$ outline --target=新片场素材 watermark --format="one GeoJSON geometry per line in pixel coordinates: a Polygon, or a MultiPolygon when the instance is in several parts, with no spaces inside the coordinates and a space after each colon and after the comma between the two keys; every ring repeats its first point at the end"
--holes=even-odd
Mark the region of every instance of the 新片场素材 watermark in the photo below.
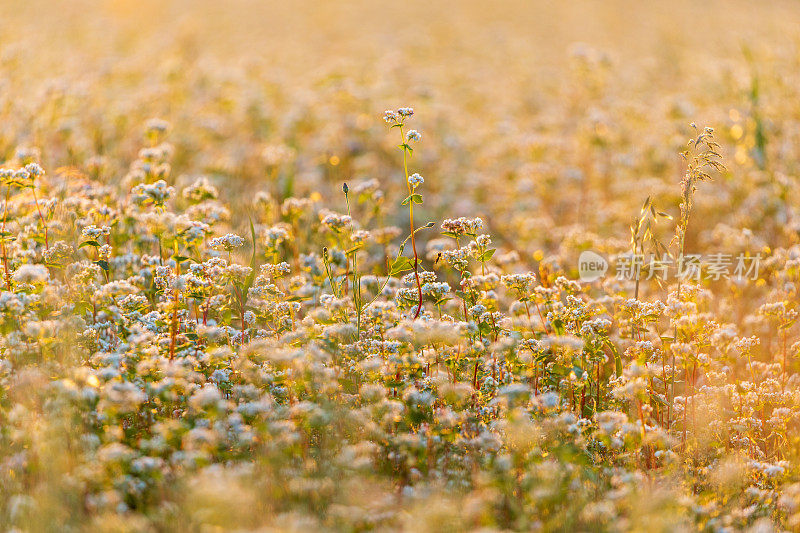
{"type": "Polygon", "coordinates": [[[761,259],[760,253],[753,254],[748,252],[732,253],[717,252],[709,254],[690,254],[680,255],[676,258],[665,256],[658,257],[654,254],[635,254],[629,253],[617,255],[613,261],[613,265],[602,255],[589,249],[579,255],[578,266],[579,279],[585,282],[592,282],[612,273],[617,280],[662,280],[677,279],[688,281],[731,279],[748,280],[757,280],[761,259]]]}

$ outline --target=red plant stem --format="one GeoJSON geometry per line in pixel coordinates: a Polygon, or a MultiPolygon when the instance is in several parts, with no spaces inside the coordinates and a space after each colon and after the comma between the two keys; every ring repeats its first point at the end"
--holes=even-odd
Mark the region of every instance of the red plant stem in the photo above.
{"type": "Polygon", "coordinates": [[[8,262],[6,246],[5,231],[7,216],[7,206],[9,201],[10,191],[10,187],[7,186],[3,212],[2,228],[0,230],[0,244],[2,247],[2,256],[6,282],[8,290],[12,291],[10,274],[8,262]]]}
{"type": "Polygon", "coordinates": [[[48,235],[47,225],[39,205],[35,190],[35,188],[32,188],[34,198],[36,207],[42,223],[43,227],[45,244],[46,250],[49,250],[48,235]]]}
{"type": "MultiPolygon", "coordinates": [[[[415,239],[415,231],[413,213],[414,202],[409,200],[410,231],[411,233],[411,241],[414,258],[414,271],[418,292],[418,304],[414,319],[418,318],[422,307],[423,297],[418,269],[419,262],[415,239]]],[[[408,149],[403,145],[403,161],[404,173],[408,190],[409,196],[413,194],[412,187],[408,180],[408,167],[407,163],[408,149]]],[[[401,142],[405,144],[406,141],[402,125],[399,128],[401,135],[401,142]]]]}

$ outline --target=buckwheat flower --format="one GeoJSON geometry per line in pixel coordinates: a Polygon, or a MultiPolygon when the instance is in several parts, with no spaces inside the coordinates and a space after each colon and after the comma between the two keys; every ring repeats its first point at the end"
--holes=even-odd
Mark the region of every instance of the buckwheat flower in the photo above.
{"type": "Polygon", "coordinates": [[[20,187],[32,187],[34,178],[28,170],[24,169],[20,169],[15,171],[10,181],[10,184],[20,187]]]}
{"type": "Polygon", "coordinates": [[[403,117],[413,116],[414,112],[413,108],[407,107],[402,107],[397,110],[397,114],[403,117]]]}
{"type": "Polygon", "coordinates": [[[244,245],[245,240],[240,236],[230,233],[226,234],[226,235],[212,239],[209,244],[212,249],[219,251],[227,251],[229,252],[244,245]]]}
{"type": "Polygon", "coordinates": [[[415,173],[408,177],[408,182],[411,186],[413,190],[423,183],[424,183],[424,179],[420,174],[416,173],[415,173]]]}
{"type": "Polygon", "coordinates": [[[166,132],[169,127],[169,123],[162,119],[156,118],[152,118],[147,120],[145,124],[145,129],[146,135],[159,134],[166,132]]]}
{"type": "Polygon", "coordinates": [[[352,218],[347,215],[341,215],[327,211],[320,213],[321,223],[335,232],[339,232],[352,223],[352,218]]]}
{"type": "MultiPolygon", "coordinates": [[[[401,278],[401,282],[403,285],[410,286],[414,285],[415,286],[416,275],[412,272],[410,273],[405,275],[401,278]]],[[[435,276],[432,281],[436,280],[435,276]]]]}
{"type": "Polygon", "coordinates": [[[230,220],[230,210],[225,206],[214,200],[207,200],[207,201],[194,205],[187,209],[185,214],[191,218],[211,225],[220,221],[230,220]]]}
{"type": "Polygon", "coordinates": [[[407,132],[406,137],[407,141],[410,142],[415,141],[419,141],[421,138],[421,134],[419,131],[415,130],[412,129],[407,132]]]}
{"type": "Polygon", "coordinates": [[[297,218],[310,211],[313,207],[314,202],[307,198],[297,198],[292,197],[285,199],[281,206],[281,212],[288,217],[293,218],[297,218]]]}
{"type": "Polygon", "coordinates": [[[98,259],[108,261],[110,258],[113,251],[112,247],[108,244],[104,244],[98,248],[98,259]]]}
{"type": "Polygon", "coordinates": [[[454,234],[457,236],[468,234],[474,234],[484,226],[481,218],[469,219],[463,217],[456,219],[445,219],[442,223],[441,227],[446,232],[454,234]]]}
{"type": "Polygon", "coordinates": [[[182,196],[187,199],[194,202],[200,202],[209,199],[214,199],[218,198],[218,190],[209,181],[207,177],[201,176],[191,185],[182,191],[182,196]]]}
{"type": "Polygon", "coordinates": [[[525,273],[521,274],[510,274],[501,276],[500,280],[507,288],[516,290],[521,293],[526,292],[530,286],[535,282],[535,276],[531,273],[525,273]]]}
{"type": "Polygon", "coordinates": [[[477,318],[486,312],[486,307],[480,304],[477,304],[469,308],[469,314],[472,316],[477,318]]]}
{"type": "Polygon", "coordinates": [[[124,413],[136,411],[141,404],[147,400],[147,395],[138,387],[134,383],[126,382],[111,382],[104,385],[102,397],[101,407],[110,407],[117,411],[124,413]]]}
{"type": "Polygon", "coordinates": [[[396,112],[391,110],[386,110],[384,113],[384,120],[388,123],[396,122],[398,120],[398,116],[396,112]]]}
{"type": "Polygon", "coordinates": [[[41,339],[54,337],[58,333],[59,323],[55,321],[40,321],[36,320],[26,322],[23,327],[23,331],[28,337],[41,339]]]}
{"type": "Polygon", "coordinates": [[[18,267],[12,276],[13,280],[18,283],[33,284],[44,284],[49,278],[49,271],[44,265],[38,264],[23,264],[18,267]]]}
{"type": "Polygon", "coordinates": [[[563,276],[559,276],[555,281],[555,285],[560,288],[566,292],[571,293],[575,293],[580,292],[581,286],[579,282],[572,280],[570,280],[563,276]]]}
{"type": "Polygon", "coordinates": [[[148,203],[152,203],[159,207],[163,206],[166,201],[171,197],[174,192],[174,187],[168,186],[164,180],[159,180],[152,184],[139,184],[132,188],[133,200],[136,204],[142,205],[148,203]]]}
{"type": "Polygon", "coordinates": [[[421,286],[423,294],[427,295],[438,301],[451,291],[451,289],[449,284],[446,282],[428,282],[421,286]]]}
{"type": "Polygon", "coordinates": [[[57,241],[48,249],[43,252],[43,256],[46,263],[51,264],[59,264],[72,256],[74,249],[63,240],[57,241]]]}
{"type": "Polygon", "coordinates": [[[35,163],[30,163],[24,166],[25,170],[29,173],[32,178],[37,178],[41,176],[45,173],[43,169],[39,164],[35,163]]]}
{"type": "Polygon", "coordinates": [[[479,246],[484,247],[488,246],[490,245],[492,241],[490,236],[486,234],[481,234],[476,237],[476,241],[479,246]]]}
{"type": "Polygon", "coordinates": [[[351,241],[356,244],[363,244],[370,236],[370,232],[365,230],[356,230],[350,237],[351,241]]]}
{"type": "Polygon", "coordinates": [[[213,382],[218,384],[221,383],[228,383],[231,370],[229,369],[216,369],[212,374],[209,379],[213,382]]]}
{"type": "MultiPolygon", "coordinates": [[[[137,155],[139,160],[145,163],[155,163],[161,160],[164,155],[164,151],[156,147],[154,148],[144,148],[139,151],[137,155]]],[[[149,166],[144,166],[145,170],[149,171],[153,169],[149,166]]]]}
{"type": "Polygon", "coordinates": [[[286,224],[281,223],[266,229],[264,233],[264,237],[265,245],[269,248],[277,248],[282,243],[291,239],[291,234],[290,227],[286,224]]]}
{"type": "Polygon", "coordinates": [[[380,183],[377,179],[372,178],[368,179],[364,179],[356,182],[351,185],[352,192],[356,195],[363,195],[370,196],[375,194],[379,192],[380,183]]]}
{"type": "Polygon", "coordinates": [[[252,271],[252,268],[236,264],[232,264],[225,268],[225,276],[235,282],[243,283],[250,275],[252,271]]]}
{"type": "Polygon", "coordinates": [[[199,245],[205,238],[207,234],[211,232],[211,227],[207,224],[199,221],[191,220],[187,215],[181,215],[176,220],[176,229],[179,235],[190,245],[199,245]]]}
{"type": "Polygon", "coordinates": [[[257,284],[262,280],[270,281],[276,279],[282,278],[291,273],[291,267],[287,262],[283,262],[276,264],[265,264],[260,266],[260,271],[259,276],[256,280],[257,284]]]}
{"type": "Polygon", "coordinates": [[[90,225],[82,230],[82,236],[83,236],[91,240],[97,240],[103,233],[103,229],[99,228],[94,225],[90,225]]]}
{"type": "Polygon", "coordinates": [[[538,409],[543,410],[553,410],[559,407],[561,403],[561,399],[558,393],[552,392],[544,392],[546,393],[540,394],[533,399],[533,403],[538,409]]]}

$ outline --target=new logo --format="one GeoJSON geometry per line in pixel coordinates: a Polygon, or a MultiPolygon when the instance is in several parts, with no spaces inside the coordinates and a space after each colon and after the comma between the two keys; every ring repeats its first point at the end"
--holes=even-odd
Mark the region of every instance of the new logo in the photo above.
{"type": "Polygon", "coordinates": [[[600,255],[590,250],[586,250],[580,254],[578,267],[580,280],[584,282],[591,282],[596,280],[603,276],[608,271],[608,263],[606,259],[600,255]]]}

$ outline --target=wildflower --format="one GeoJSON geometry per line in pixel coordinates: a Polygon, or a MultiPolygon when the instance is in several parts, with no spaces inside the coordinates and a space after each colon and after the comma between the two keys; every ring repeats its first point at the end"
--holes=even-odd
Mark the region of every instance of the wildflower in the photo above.
{"type": "Polygon", "coordinates": [[[423,183],[424,183],[424,179],[423,178],[420,174],[416,173],[415,173],[408,177],[408,182],[412,189],[413,190],[423,183]]]}
{"type": "Polygon", "coordinates": [[[243,237],[230,233],[223,236],[212,239],[209,244],[212,249],[228,251],[229,252],[244,245],[244,239],[243,237]]]}
{"type": "Polygon", "coordinates": [[[207,177],[201,176],[191,185],[185,188],[182,192],[183,197],[194,202],[199,202],[210,199],[216,199],[218,196],[218,190],[210,182],[207,177]]]}
{"type": "Polygon", "coordinates": [[[325,212],[320,214],[322,224],[335,232],[339,232],[352,223],[351,217],[347,215],[341,215],[330,212],[325,212]]]}
{"type": "Polygon", "coordinates": [[[48,270],[44,265],[36,264],[24,264],[16,269],[12,277],[17,283],[36,284],[43,284],[49,279],[50,275],[48,270]]]}
{"type": "Polygon", "coordinates": [[[464,217],[461,217],[456,219],[446,219],[442,222],[441,226],[444,231],[454,235],[454,236],[471,235],[475,234],[475,233],[484,226],[481,218],[468,219],[464,217]]]}
{"type": "Polygon", "coordinates": [[[152,184],[139,184],[132,189],[133,201],[140,205],[151,203],[157,207],[163,207],[166,201],[171,197],[174,192],[174,187],[168,186],[164,180],[159,180],[152,184]]]}
{"type": "Polygon", "coordinates": [[[395,113],[397,112],[390,110],[388,110],[384,112],[384,121],[388,123],[393,123],[398,121],[398,113],[395,113]]]}

